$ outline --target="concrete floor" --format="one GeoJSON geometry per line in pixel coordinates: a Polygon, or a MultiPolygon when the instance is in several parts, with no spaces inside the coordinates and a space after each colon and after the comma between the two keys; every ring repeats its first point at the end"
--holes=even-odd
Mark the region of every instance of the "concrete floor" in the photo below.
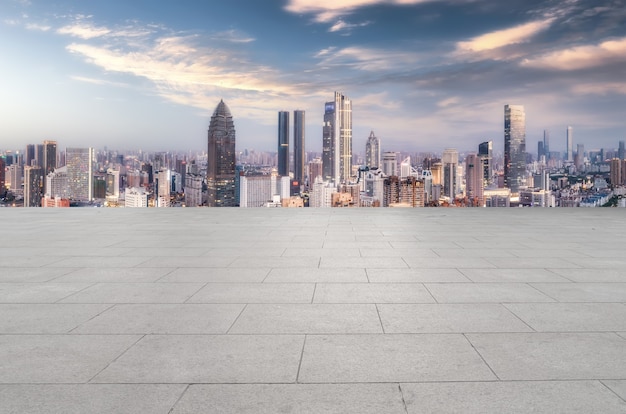
{"type": "Polygon", "coordinates": [[[409,413],[626,413],[626,216],[621,209],[85,209],[0,209],[0,413],[409,413]]]}

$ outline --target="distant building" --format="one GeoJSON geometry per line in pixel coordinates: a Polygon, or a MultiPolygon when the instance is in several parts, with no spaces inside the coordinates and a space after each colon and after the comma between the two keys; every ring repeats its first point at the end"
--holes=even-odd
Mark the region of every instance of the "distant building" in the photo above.
{"type": "Polygon", "coordinates": [[[383,182],[383,207],[424,207],[424,182],[414,177],[401,178],[397,176],[392,176],[390,177],[386,177],[383,182]]]}
{"type": "Polygon", "coordinates": [[[493,153],[493,141],[487,141],[480,144],[478,148],[478,155],[480,159],[482,165],[483,173],[482,173],[484,185],[482,186],[487,187],[493,183],[493,153]]]}
{"type": "Polygon", "coordinates": [[[277,149],[278,159],[278,174],[282,176],[289,176],[289,118],[290,113],[287,111],[280,111],[278,114],[278,145],[277,149]]]}
{"type": "Polygon", "coordinates": [[[394,176],[398,175],[397,160],[397,154],[394,152],[384,152],[383,155],[382,165],[382,169],[383,173],[387,176],[394,176]]]}
{"type": "Polygon", "coordinates": [[[484,207],[484,174],[483,165],[479,156],[473,153],[467,155],[465,161],[465,169],[466,193],[468,200],[469,206],[478,207],[484,207]]]}
{"type": "Polygon", "coordinates": [[[573,158],[573,128],[570,126],[568,126],[566,132],[566,162],[571,163],[573,163],[574,159],[573,158]]]}
{"type": "Polygon", "coordinates": [[[324,180],[332,182],[336,185],[340,183],[344,183],[350,180],[352,161],[352,109],[351,100],[339,92],[335,92],[334,101],[326,102],[325,107],[323,127],[322,136],[323,134],[322,150],[323,176],[324,180]]]}
{"type": "Polygon", "coordinates": [[[625,141],[619,141],[618,156],[619,159],[621,160],[625,160],[626,158],[626,145],[625,141]]]}
{"type": "Polygon", "coordinates": [[[323,161],[319,158],[315,158],[309,162],[308,167],[309,171],[308,176],[308,182],[309,188],[316,180],[318,176],[321,179],[323,179],[323,161]]]}
{"type": "Polygon", "coordinates": [[[49,198],[53,198],[58,197],[64,199],[69,199],[69,188],[67,171],[67,167],[62,167],[56,169],[52,172],[46,175],[46,181],[45,190],[46,188],[45,196],[49,198]]]}
{"type": "Polygon", "coordinates": [[[65,152],[66,156],[66,162],[68,187],[68,197],[73,200],[89,202],[93,200],[93,172],[94,168],[93,166],[94,152],[93,148],[67,148],[65,152]]]}
{"type": "Polygon", "coordinates": [[[332,194],[337,192],[337,187],[331,183],[326,182],[321,180],[322,179],[317,179],[314,183],[312,187],[312,191],[310,192],[309,207],[318,207],[327,208],[332,206],[332,194]]]}
{"type": "Polygon", "coordinates": [[[294,157],[294,181],[297,181],[300,185],[304,185],[305,173],[305,164],[306,160],[305,153],[305,110],[294,110],[294,126],[293,130],[294,134],[294,151],[293,149],[294,157]]]}
{"type": "Polygon", "coordinates": [[[171,203],[171,196],[172,181],[171,170],[167,169],[161,169],[155,176],[155,195],[156,207],[170,207],[171,203]]]}
{"type": "Polygon", "coordinates": [[[455,149],[449,148],[444,150],[442,157],[443,175],[443,179],[442,183],[443,187],[443,196],[448,197],[452,201],[454,200],[458,191],[459,182],[457,181],[458,151],[455,149]]]}
{"type": "Polygon", "coordinates": [[[125,188],[125,208],[144,208],[148,207],[148,194],[144,187],[137,187],[125,188]]]}
{"type": "Polygon", "coordinates": [[[42,207],[45,208],[69,208],[70,206],[70,200],[66,198],[56,197],[49,197],[47,196],[42,199],[42,207]]]}
{"type": "Polygon", "coordinates": [[[363,189],[360,202],[360,205],[364,207],[380,207],[383,205],[384,197],[384,184],[385,176],[381,169],[377,168],[373,168],[365,172],[363,179],[363,189]]]}
{"type": "Polygon", "coordinates": [[[524,184],[524,180],[526,169],[526,150],[525,113],[523,105],[505,105],[504,112],[504,187],[509,188],[511,192],[517,194],[520,188],[524,184]]]}
{"type": "Polygon", "coordinates": [[[187,172],[186,176],[185,189],[185,205],[188,207],[197,207],[203,205],[202,194],[202,190],[204,178],[203,176],[196,173],[187,172]]]}
{"type": "Polygon", "coordinates": [[[207,172],[207,205],[210,207],[236,207],[235,188],[235,145],[236,137],[233,117],[228,107],[222,100],[217,106],[211,118],[208,133],[207,172]]]}
{"type": "Polygon", "coordinates": [[[26,166],[24,169],[24,207],[40,207],[43,196],[43,181],[44,183],[43,169],[38,166],[26,166]]]}
{"type": "Polygon", "coordinates": [[[380,141],[375,135],[372,130],[366,142],[365,159],[365,165],[370,168],[376,167],[381,168],[381,154],[380,141]]]}

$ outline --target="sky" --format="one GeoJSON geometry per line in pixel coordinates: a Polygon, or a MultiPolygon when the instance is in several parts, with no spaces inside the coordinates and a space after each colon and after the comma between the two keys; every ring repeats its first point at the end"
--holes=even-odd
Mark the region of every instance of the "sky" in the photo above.
{"type": "Polygon", "coordinates": [[[362,152],[371,130],[380,138],[383,151],[439,152],[449,147],[475,152],[480,141],[493,140],[495,149],[503,148],[504,104],[525,105],[527,151],[536,152],[536,143],[549,129],[551,151],[564,151],[566,126],[573,126],[574,145],[583,143],[586,149],[615,148],[626,136],[626,9],[625,0],[576,0],[554,1],[518,0],[241,0],[216,1],[94,0],[0,0],[0,149],[22,149],[28,144],[56,138],[60,147],[86,147],[156,151],[206,151],[208,120],[222,98],[233,114],[237,135],[237,150],[276,151],[278,111],[306,110],[306,151],[321,151],[324,103],[338,90],[353,101],[353,152],[362,152]]]}

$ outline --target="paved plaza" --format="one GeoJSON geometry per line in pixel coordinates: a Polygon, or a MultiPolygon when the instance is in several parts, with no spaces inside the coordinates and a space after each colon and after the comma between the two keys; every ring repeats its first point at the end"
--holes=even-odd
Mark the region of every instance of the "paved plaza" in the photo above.
{"type": "Polygon", "coordinates": [[[459,209],[453,208],[385,209],[190,209],[5,209],[0,209],[0,413],[359,413],[421,414],[428,413],[626,413],[626,209],[459,209]]]}

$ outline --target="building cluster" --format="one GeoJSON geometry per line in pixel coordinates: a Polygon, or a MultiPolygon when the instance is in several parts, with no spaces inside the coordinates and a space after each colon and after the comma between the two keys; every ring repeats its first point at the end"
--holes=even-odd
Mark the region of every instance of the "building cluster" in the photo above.
{"type": "Polygon", "coordinates": [[[492,140],[479,143],[476,151],[460,153],[456,148],[445,148],[440,156],[432,154],[418,157],[382,149],[381,141],[372,130],[364,143],[364,157],[353,152],[352,101],[342,93],[335,91],[333,99],[325,103],[321,135],[322,151],[318,154],[305,152],[305,111],[278,111],[276,154],[250,150],[237,152],[235,123],[230,109],[223,100],[218,103],[209,121],[206,153],[197,154],[147,153],[140,152],[123,155],[108,151],[96,152],[91,148],[68,148],[58,152],[56,141],[47,140],[40,145],[27,145],[25,152],[5,153],[0,159],[0,205],[22,205],[28,207],[67,207],[75,205],[99,205],[121,207],[404,207],[446,206],[469,207],[499,207],[522,206],[545,207],[585,207],[615,204],[623,206],[626,184],[626,165],[624,141],[620,141],[618,150],[585,150],[581,143],[574,150],[573,127],[569,126],[565,130],[566,152],[550,151],[550,132],[546,130],[538,143],[536,160],[526,149],[526,117],[523,105],[504,105],[504,154],[494,154],[492,140]]]}

